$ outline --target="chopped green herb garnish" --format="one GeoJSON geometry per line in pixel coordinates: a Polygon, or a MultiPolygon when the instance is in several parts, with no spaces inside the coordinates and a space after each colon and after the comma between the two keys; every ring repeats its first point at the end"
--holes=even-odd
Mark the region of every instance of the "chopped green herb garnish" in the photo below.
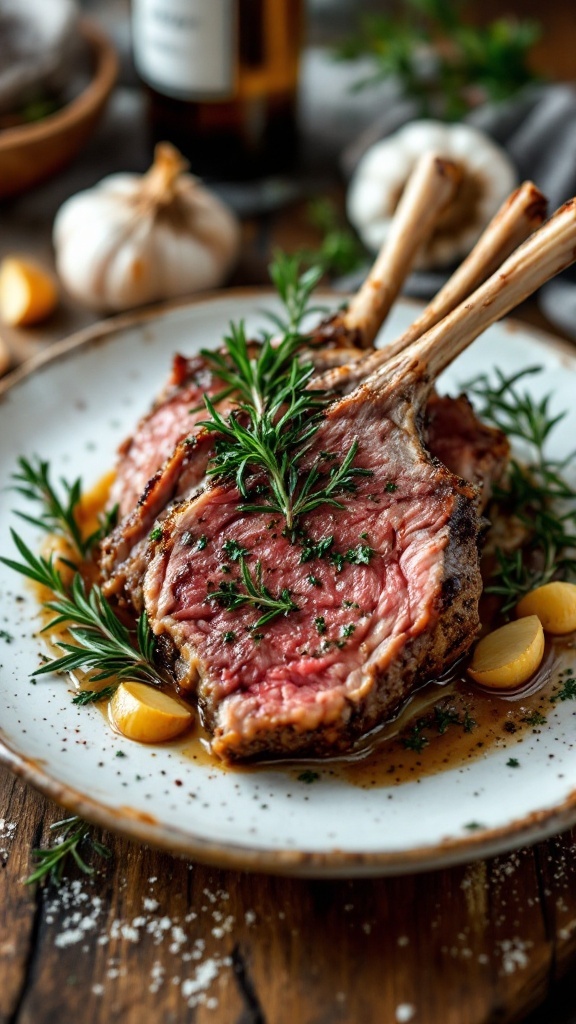
{"type": "Polygon", "coordinates": [[[159,525],[151,531],[149,535],[149,539],[153,541],[157,541],[162,539],[163,533],[162,529],[159,525]]]}
{"type": "Polygon", "coordinates": [[[543,725],[547,723],[547,719],[544,715],[537,711],[533,711],[530,715],[524,717],[522,721],[534,727],[534,726],[543,725]]]}
{"type": "Polygon", "coordinates": [[[576,699],[576,678],[569,676],[563,680],[562,688],[550,698],[551,702],[557,702],[558,700],[563,702],[570,699],[576,699]]]}
{"type": "Polygon", "coordinates": [[[512,768],[516,768],[520,767],[520,763],[518,759],[510,757],[506,763],[506,766],[512,768]]]}
{"type": "Polygon", "coordinates": [[[305,770],[298,775],[298,780],[307,784],[311,784],[315,782],[320,779],[320,774],[314,771],[309,770],[305,770]]]}
{"type": "Polygon", "coordinates": [[[344,554],[334,551],[330,553],[330,563],[335,566],[337,572],[341,572],[345,564],[346,559],[344,554]]]}
{"type": "Polygon", "coordinates": [[[316,559],[322,559],[328,554],[334,542],[334,537],[332,535],[324,537],[317,541],[313,541],[311,538],[304,536],[302,539],[302,546],[300,560],[300,564],[316,559]]]}
{"type": "Polygon", "coordinates": [[[434,724],[439,734],[443,735],[451,724],[461,724],[460,716],[454,708],[437,705],[434,708],[434,724]]]}
{"type": "Polygon", "coordinates": [[[350,623],[343,626],[342,629],[342,636],[347,638],[351,636],[355,631],[356,627],[354,623],[350,623]]]}
{"type": "Polygon", "coordinates": [[[374,553],[373,549],[368,544],[359,544],[356,548],[348,550],[345,557],[346,561],[352,564],[361,564],[368,565],[374,553]]]}
{"type": "Polygon", "coordinates": [[[403,737],[402,742],[406,749],[421,753],[425,747],[429,744],[429,740],[422,731],[422,728],[417,722],[405,737],[403,737]]]}
{"type": "Polygon", "coordinates": [[[201,551],[202,550],[204,550],[207,546],[208,542],[208,538],[204,535],[203,535],[198,539],[197,544],[197,549],[201,551]]]}
{"type": "Polygon", "coordinates": [[[466,709],[461,716],[457,709],[445,700],[435,705],[430,713],[420,718],[416,722],[401,738],[405,747],[420,752],[429,742],[428,732],[434,731],[438,735],[444,735],[450,726],[454,725],[461,726],[465,733],[471,733],[477,724],[466,709]]]}
{"type": "Polygon", "coordinates": [[[398,489],[398,485],[392,481],[390,481],[386,483],[384,490],[389,493],[393,493],[398,489]]]}
{"type": "Polygon", "coordinates": [[[231,539],[225,541],[222,547],[223,550],[226,555],[231,561],[236,562],[245,557],[249,554],[249,551],[235,540],[231,539]]]}
{"type": "Polygon", "coordinates": [[[229,630],[223,633],[223,639],[225,643],[233,643],[236,639],[236,632],[229,630]]]}
{"type": "Polygon", "coordinates": [[[307,577],[308,582],[313,586],[319,588],[323,585],[321,580],[313,574],[309,574],[307,577]]]}
{"type": "Polygon", "coordinates": [[[8,644],[12,643],[14,639],[12,635],[5,630],[0,629],[0,639],[4,640],[8,644]]]}
{"type": "Polygon", "coordinates": [[[465,710],[462,724],[465,733],[470,733],[477,727],[477,723],[470,715],[468,710],[465,710]]]}
{"type": "Polygon", "coordinates": [[[327,629],[324,617],[323,616],[319,616],[314,619],[317,632],[321,635],[325,634],[327,629]]]}

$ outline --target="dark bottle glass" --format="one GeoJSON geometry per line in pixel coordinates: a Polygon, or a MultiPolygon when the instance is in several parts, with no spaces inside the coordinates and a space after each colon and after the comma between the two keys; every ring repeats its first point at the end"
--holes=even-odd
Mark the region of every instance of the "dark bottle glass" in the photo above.
{"type": "Polygon", "coordinates": [[[296,116],[298,61],[302,35],[303,0],[133,0],[132,15],[133,50],[137,71],[147,87],[152,141],[170,140],[189,158],[192,170],[205,177],[231,181],[265,177],[289,170],[295,163],[297,145],[296,116]]]}

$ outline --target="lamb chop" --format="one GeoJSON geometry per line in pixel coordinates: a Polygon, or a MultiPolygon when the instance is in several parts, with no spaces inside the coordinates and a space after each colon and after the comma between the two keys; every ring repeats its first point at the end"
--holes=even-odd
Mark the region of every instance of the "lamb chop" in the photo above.
{"type": "Polygon", "coordinates": [[[320,506],[305,514],[298,544],[270,513],[240,510],[240,494],[233,483],[218,482],[172,511],[161,526],[162,537],[150,543],[150,563],[144,579],[145,604],[153,631],[173,651],[172,668],[176,682],[195,691],[205,720],[213,735],[213,751],[229,761],[267,756],[325,756],[349,749],[354,740],[394,713],[414,688],[442,671],[467,650],[478,630],[478,600],[481,588],[477,545],[480,525],[473,486],[457,478],[428,453],[418,427],[435,379],[482,331],[576,259],[576,200],[570,201],[514,253],[490,279],[417,342],[390,362],[382,352],[380,365],[354,392],[329,406],[304,458],[307,467],[348,451],[355,437],[360,443],[353,465],[360,471],[355,492],[343,497],[339,508],[320,506]],[[230,578],[221,572],[233,552],[241,569],[230,578]],[[275,600],[275,614],[264,611],[275,600]]]}
{"type": "MultiPolygon", "coordinates": [[[[101,564],[107,596],[124,595],[139,611],[139,586],[143,543],[157,517],[165,512],[171,501],[184,496],[202,483],[213,448],[213,439],[199,426],[205,416],[204,395],[214,398],[224,388],[210,361],[201,353],[188,360],[176,355],[169,384],[150,413],[141,420],[133,437],[121,447],[115,482],[111,494],[111,504],[118,503],[120,522],[102,546],[101,564]]],[[[371,339],[363,337],[363,321],[369,298],[377,308],[378,323],[383,322],[421,245],[431,233],[438,219],[454,192],[460,173],[453,164],[427,153],[417,166],[399,204],[393,230],[357,296],[353,298],[348,309],[322,321],[307,340],[308,352],[319,371],[356,359],[371,339]]],[[[235,404],[231,395],[218,409],[223,413],[235,404]]],[[[370,331],[375,321],[374,312],[367,327],[370,331]]]]}
{"type": "MultiPolygon", "coordinates": [[[[195,367],[195,378],[181,383],[183,357],[176,357],[176,374],[172,394],[147,417],[131,446],[133,454],[120,468],[119,485],[128,485],[129,505],[133,499],[133,469],[140,452],[144,452],[144,462],[151,470],[155,457],[160,468],[150,479],[135,509],[127,514],[103,546],[102,561],[107,595],[126,600],[141,611],[140,588],[147,537],[154,523],[174,499],[186,496],[202,482],[213,447],[213,438],[199,431],[189,439],[189,409],[194,395],[198,409],[201,385],[210,392],[221,384],[213,384],[205,358],[197,355],[187,365],[195,367]],[[177,444],[162,465],[162,455],[175,439],[177,444]]],[[[442,161],[431,158],[421,163],[403,197],[395,222],[395,228],[364,285],[347,310],[347,321],[337,321],[340,339],[347,333],[367,345],[372,342],[378,324],[386,316],[416,251],[415,239],[421,239],[422,223],[427,234],[443,206],[450,178],[442,161]]],[[[512,195],[492,221],[472,253],[418,319],[418,330],[409,330],[391,348],[400,351],[474,288],[544,217],[546,200],[531,183],[526,183],[512,195]]],[[[509,447],[503,433],[480,423],[466,399],[459,397],[453,410],[450,399],[432,398],[427,430],[429,448],[458,475],[483,485],[478,492],[479,507],[486,506],[494,482],[501,477],[507,463],[509,447]],[[454,434],[457,417],[461,420],[454,434]],[[455,436],[461,439],[460,445],[453,440],[455,436]]],[[[356,372],[348,365],[321,375],[316,383],[337,393],[357,384],[367,373],[363,368],[366,358],[357,364],[356,372]]],[[[361,352],[349,345],[331,351],[352,365],[361,352]]],[[[335,317],[319,326],[318,337],[334,329],[335,317]]]]}
{"type": "MultiPolygon", "coordinates": [[[[418,164],[399,205],[391,234],[357,296],[352,299],[349,308],[320,322],[306,341],[319,372],[357,358],[374,340],[368,333],[376,322],[382,325],[420,248],[431,234],[439,218],[455,192],[461,173],[454,164],[427,153],[418,164]],[[364,323],[369,308],[370,322],[364,323]]],[[[222,381],[215,376],[211,365],[200,353],[188,359],[178,355],[174,358],[171,376],[151,411],[138,424],[134,435],[121,445],[110,503],[119,505],[119,514],[122,519],[133,510],[153,476],[172,455],[177,444],[191,435],[197,435],[197,424],[205,417],[204,395],[214,398],[223,388],[222,381]]]]}

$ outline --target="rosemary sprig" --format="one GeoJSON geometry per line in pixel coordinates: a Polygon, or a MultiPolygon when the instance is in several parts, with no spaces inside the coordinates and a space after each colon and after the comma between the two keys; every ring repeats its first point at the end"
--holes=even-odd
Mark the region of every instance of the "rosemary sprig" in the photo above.
{"type": "Polygon", "coordinates": [[[242,555],[239,560],[242,580],[245,589],[240,591],[238,581],[222,582],[218,589],[209,592],[208,600],[217,602],[220,606],[234,610],[247,605],[251,605],[264,613],[251,628],[257,630],[280,615],[289,613],[298,610],[298,606],[293,602],[288,588],[283,588],[278,596],[274,597],[270,591],[262,582],[262,566],[260,561],[256,562],[254,577],[251,573],[242,555]]]}
{"type": "Polygon", "coordinates": [[[77,518],[77,511],[81,499],[82,489],[81,479],[77,478],[72,484],[61,478],[60,484],[64,494],[64,499],[59,495],[51,479],[49,463],[35,456],[30,459],[21,456],[18,461],[19,471],[12,474],[11,478],[13,483],[10,488],[41,508],[36,516],[19,511],[14,512],[17,516],[46,532],[64,537],[79,555],[82,559],[86,558],[97,541],[107,534],[114,524],[118,509],[113,509],[102,520],[100,527],[87,537],[83,537],[77,518]]]}
{"type": "Polygon", "coordinates": [[[564,475],[565,468],[573,462],[574,452],[562,460],[551,459],[545,452],[551,433],[567,413],[552,414],[550,410],[550,394],[537,401],[518,387],[520,381],[541,371],[541,367],[532,367],[508,377],[496,370],[496,385],[491,384],[486,375],[482,375],[465,385],[467,392],[477,400],[480,415],[497,426],[512,439],[519,440],[527,453],[526,463],[512,457],[505,486],[495,488],[495,497],[505,512],[514,516],[525,528],[529,539],[522,551],[507,552],[500,548],[496,550],[497,566],[493,581],[486,589],[502,598],[504,612],[509,611],[526,592],[555,578],[566,579],[576,575],[576,491],[564,475]]]}
{"type": "Polygon", "coordinates": [[[42,585],[53,593],[55,599],[45,602],[44,607],[55,613],[55,617],[44,627],[43,632],[63,623],[68,624],[68,631],[76,643],[70,644],[62,640],[54,640],[55,644],[66,652],[62,657],[51,660],[36,670],[32,676],[39,676],[51,672],[71,672],[77,670],[92,673],[90,681],[99,682],[114,676],[118,680],[129,677],[152,683],[158,683],[159,674],[154,665],[155,638],[149,628],[146,614],[142,613],[138,620],[135,633],[130,632],[115,614],[99,587],[94,586],[88,591],[80,573],[75,573],[70,586],[66,586],[59,571],[55,567],[52,556],[47,559],[32,552],[16,532],[11,530],[13,541],[23,560],[19,562],[2,557],[1,561],[13,570],[42,585]]]}
{"type": "Polygon", "coordinates": [[[297,518],[322,504],[342,508],[336,494],[355,490],[355,478],[371,472],[351,466],[359,446],[353,442],[340,465],[334,462],[324,474],[317,465],[304,469],[303,461],[321,421],[320,414],[327,403],[327,397],[322,391],[307,388],[314,372],[313,364],[299,361],[297,353],[304,339],[298,334],[287,332],[275,346],[268,337],[259,349],[253,351],[246,338],[244,324],[231,325],[224,352],[203,352],[214,371],[240,398],[238,406],[226,416],[219,413],[211,399],[206,396],[205,402],[210,418],[200,424],[217,435],[215,451],[207,470],[209,475],[233,478],[244,501],[242,511],[279,513],[285,518],[288,534],[293,537],[297,518]],[[256,473],[267,477],[264,501],[249,500],[248,477],[256,473]]]}
{"type": "Polygon", "coordinates": [[[117,688],[116,683],[98,690],[86,689],[80,690],[73,699],[72,703],[79,706],[85,706],[89,704],[98,703],[109,700],[114,694],[117,688]]]}
{"type": "Polygon", "coordinates": [[[299,333],[305,315],[324,311],[323,307],[310,305],[310,299],[324,272],[325,267],[322,262],[311,266],[303,272],[300,254],[287,254],[277,250],[269,267],[269,274],[286,311],[286,319],[268,311],[265,313],[282,333],[291,335],[299,333]]]}
{"type": "Polygon", "coordinates": [[[70,857],[84,874],[92,876],[95,872],[95,868],[85,860],[80,851],[82,847],[87,846],[100,856],[106,858],[111,858],[110,850],[90,835],[91,826],[76,815],[54,823],[50,827],[50,831],[62,831],[55,844],[47,848],[33,849],[32,854],[37,863],[37,867],[24,882],[28,885],[49,878],[55,884],[60,884],[65,866],[70,857]]]}

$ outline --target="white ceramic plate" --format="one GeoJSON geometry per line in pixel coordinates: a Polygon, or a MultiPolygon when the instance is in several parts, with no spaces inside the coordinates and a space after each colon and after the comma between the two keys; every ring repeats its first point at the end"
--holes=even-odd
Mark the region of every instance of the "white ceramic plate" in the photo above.
{"type": "MultiPolygon", "coordinates": [[[[40,623],[36,602],[22,579],[0,565],[0,629],[14,637],[10,643],[0,637],[0,755],[7,764],[51,797],[89,819],[176,852],[224,865],[288,873],[328,876],[397,873],[468,860],[540,839],[576,822],[576,752],[572,701],[555,705],[545,729],[527,735],[515,749],[522,760],[522,772],[506,767],[509,751],[493,750],[482,759],[401,786],[365,790],[328,777],[308,786],[281,769],[266,768],[239,773],[222,771],[187,758],[174,746],[151,748],[132,743],[113,733],[98,708],[73,706],[65,678],[48,676],[32,686],[29,675],[37,666],[43,642],[34,635],[40,623]],[[465,827],[473,820],[483,827],[472,833],[465,827]]],[[[55,476],[81,476],[87,488],[113,464],[115,448],[145,410],[166,377],[173,352],[191,353],[221,337],[230,319],[245,318],[250,329],[262,326],[261,308],[275,306],[271,294],[235,293],[197,303],[105,323],[66,343],[30,372],[18,374],[0,399],[0,479],[6,483],[19,455],[37,454],[51,462],[55,476]]],[[[529,380],[535,393],[554,392],[554,408],[571,410],[555,435],[558,457],[573,449],[576,432],[576,357],[562,344],[510,321],[495,325],[458,360],[442,380],[440,390],[456,389],[459,382],[496,365],[507,373],[528,365],[542,365],[546,372],[529,380]]],[[[0,513],[0,551],[13,557],[8,528],[16,523],[9,510],[19,501],[3,492],[0,513]]],[[[415,305],[401,302],[394,308],[382,339],[395,337],[415,317],[415,305]]],[[[35,531],[21,522],[17,527],[33,548],[39,544],[35,531]]]]}

